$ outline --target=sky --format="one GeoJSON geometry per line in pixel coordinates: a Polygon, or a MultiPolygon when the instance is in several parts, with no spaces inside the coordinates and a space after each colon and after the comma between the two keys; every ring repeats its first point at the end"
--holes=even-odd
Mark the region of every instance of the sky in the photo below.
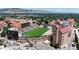
{"type": "Polygon", "coordinates": [[[79,8],[31,8],[29,9],[36,10],[42,10],[54,12],[58,12],[61,13],[59,12],[64,13],[79,13],[79,8]]]}

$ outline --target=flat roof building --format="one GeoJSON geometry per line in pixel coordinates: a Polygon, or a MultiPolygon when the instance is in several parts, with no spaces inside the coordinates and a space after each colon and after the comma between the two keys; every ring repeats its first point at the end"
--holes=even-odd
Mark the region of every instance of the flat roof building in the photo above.
{"type": "Polygon", "coordinates": [[[8,29],[6,35],[7,33],[7,38],[10,40],[18,40],[19,36],[18,34],[18,30],[15,28],[10,28],[8,29]]]}
{"type": "Polygon", "coordinates": [[[21,19],[11,19],[13,20],[9,20],[11,27],[18,28],[19,29],[32,25],[33,21],[33,20],[21,19]]]}

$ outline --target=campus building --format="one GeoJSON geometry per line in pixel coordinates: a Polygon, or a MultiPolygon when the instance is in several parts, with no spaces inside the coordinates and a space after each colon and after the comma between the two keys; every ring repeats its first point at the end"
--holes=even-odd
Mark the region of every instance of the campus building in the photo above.
{"type": "Polygon", "coordinates": [[[18,35],[18,30],[14,28],[9,28],[6,33],[7,35],[7,37],[10,41],[11,39],[14,40],[18,40],[19,36],[18,35]]]}
{"type": "Polygon", "coordinates": [[[67,46],[68,42],[69,35],[72,29],[74,22],[72,19],[64,20],[57,19],[57,20],[52,23],[53,29],[53,35],[52,42],[53,46],[58,45],[60,45],[58,46],[62,48],[67,46]]]}
{"type": "Polygon", "coordinates": [[[67,20],[69,23],[71,27],[73,27],[75,22],[75,20],[70,18],[67,19],[67,20]]]}
{"type": "Polygon", "coordinates": [[[18,29],[24,28],[28,26],[32,25],[33,21],[32,20],[20,19],[11,19],[13,20],[9,20],[10,24],[10,26],[18,29]]]}

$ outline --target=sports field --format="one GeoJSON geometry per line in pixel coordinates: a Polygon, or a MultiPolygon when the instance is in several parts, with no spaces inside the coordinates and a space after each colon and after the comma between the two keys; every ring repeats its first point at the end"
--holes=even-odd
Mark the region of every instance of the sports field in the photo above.
{"type": "Polygon", "coordinates": [[[43,35],[41,34],[43,34],[49,29],[45,28],[37,27],[39,28],[34,28],[33,30],[23,33],[26,37],[38,37],[43,35]]]}

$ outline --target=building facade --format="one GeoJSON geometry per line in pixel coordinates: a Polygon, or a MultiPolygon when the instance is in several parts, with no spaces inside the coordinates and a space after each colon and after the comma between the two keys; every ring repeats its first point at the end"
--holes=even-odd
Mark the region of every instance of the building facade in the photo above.
{"type": "Polygon", "coordinates": [[[69,20],[69,19],[65,21],[66,20],[63,21],[58,19],[52,24],[53,28],[53,34],[52,43],[54,47],[57,43],[58,44],[60,48],[66,47],[68,43],[69,35],[73,27],[73,25],[74,21],[70,22],[70,20],[73,20],[71,19],[69,20]]]}
{"type": "Polygon", "coordinates": [[[11,19],[13,20],[9,20],[10,24],[10,26],[18,29],[24,28],[28,26],[32,25],[33,21],[32,20],[22,19],[11,19]]]}

